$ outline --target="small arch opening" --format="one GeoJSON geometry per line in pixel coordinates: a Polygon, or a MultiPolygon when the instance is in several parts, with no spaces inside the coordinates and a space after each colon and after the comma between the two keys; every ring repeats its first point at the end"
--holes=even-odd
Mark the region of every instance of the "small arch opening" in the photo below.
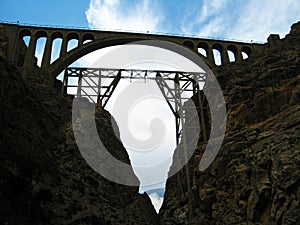
{"type": "Polygon", "coordinates": [[[221,52],[219,50],[215,49],[213,49],[213,53],[214,59],[216,65],[219,66],[222,64],[221,61],[221,52]]]}
{"type": "Polygon", "coordinates": [[[78,34],[74,33],[70,33],[69,35],[68,33],[67,40],[68,40],[67,51],[68,52],[77,47],[78,47],[79,41],[78,42],[79,38],[78,34]]]}
{"type": "Polygon", "coordinates": [[[26,29],[24,29],[20,31],[19,34],[20,37],[27,36],[31,36],[31,31],[26,29]]]}
{"type": "Polygon", "coordinates": [[[41,65],[42,60],[44,52],[47,39],[46,37],[41,37],[37,39],[36,47],[35,52],[35,56],[37,60],[36,64],[40,67],[41,65]]]}
{"type": "Polygon", "coordinates": [[[52,40],[54,40],[58,38],[63,38],[63,34],[60,32],[56,32],[52,34],[52,40]]]}
{"type": "Polygon", "coordinates": [[[31,34],[30,30],[24,29],[26,30],[21,30],[19,34],[20,40],[23,40],[26,46],[28,47],[29,45],[30,40],[31,36],[31,34]]]}
{"type": "Polygon", "coordinates": [[[235,55],[231,50],[227,50],[228,58],[229,58],[229,62],[235,62],[236,61],[235,56],[235,55]]]}
{"type": "Polygon", "coordinates": [[[92,41],[93,40],[85,40],[84,39],[83,44],[86,44],[92,41]]]}
{"type": "Polygon", "coordinates": [[[207,57],[207,53],[205,49],[203,48],[198,48],[198,52],[205,57],[207,57]]]}
{"type": "Polygon", "coordinates": [[[191,49],[195,48],[194,47],[194,43],[190,41],[184,41],[183,44],[184,45],[191,49]]]}
{"type": "Polygon", "coordinates": [[[229,56],[229,61],[232,62],[237,61],[237,51],[238,53],[237,47],[233,45],[229,45],[227,48],[228,58],[229,56]]]}
{"type": "Polygon", "coordinates": [[[23,40],[23,42],[28,48],[30,41],[31,37],[31,33],[30,30],[24,29],[26,30],[21,30],[19,34],[20,40],[23,40]]]}
{"type": "Polygon", "coordinates": [[[29,45],[31,37],[29,36],[25,36],[22,38],[24,43],[28,48],[29,46],[29,45]]]}
{"type": "Polygon", "coordinates": [[[208,53],[207,55],[208,49],[208,45],[206,43],[202,42],[201,42],[199,43],[198,44],[198,52],[205,57],[207,57],[208,53]]]}
{"type": "Polygon", "coordinates": [[[244,46],[243,48],[242,46],[241,52],[242,50],[242,55],[243,59],[246,59],[250,57],[251,56],[251,52],[252,52],[250,48],[246,46],[244,46]]]}
{"type": "Polygon", "coordinates": [[[44,31],[38,31],[36,34],[36,38],[38,39],[43,37],[47,37],[47,33],[44,31]]]}
{"type": "Polygon", "coordinates": [[[68,52],[77,47],[78,47],[78,40],[76,39],[72,39],[68,41],[67,49],[67,53],[68,52]]]}
{"type": "Polygon", "coordinates": [[[211,47],[213,48],[213,53],[215,64],[215,65],[219,66],[222,65],[222,55],[223,47],[219,44],[215,44],[211,47]]]}
{"type": "Polygon", "coordinates": [[[91,34],[84,34],[82,39],[83,43],[84,44],[88,43],[94,40],[94,36],[91,34]]]}
{"type": "Polygon", "coordinates": [[[59,58],[60,50],[62,45],[63,39],[61,38],[57,38],[53,40],[52,45],[51,58],[50,63],[51,63],[58,59],[59,58]]]}
{"type": "Polygon", "coordinates": [[[242,52],[242,58],[245,59],[249,58],[249,56],[244,52],[242,52]]]}

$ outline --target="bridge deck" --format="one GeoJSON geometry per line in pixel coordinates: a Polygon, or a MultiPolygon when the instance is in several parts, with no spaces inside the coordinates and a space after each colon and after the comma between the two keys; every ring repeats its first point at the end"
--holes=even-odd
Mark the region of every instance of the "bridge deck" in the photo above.
{"type": "Polygon", "coordinates": [[[210,68],[216,67],[217,61],[214,52],[218,51],[220,56],[219,60],[222,65],[228,63],[241,62],[246,56],[249,57],[255,52],[259,51],[263,45],[260,43],[254,43],[224,40],[218,40],[206,38],[194,37],[176,36],[157,34],[141,33],[123,32],[92,30],[64,28],[52,27],[24,26],[13,24],[1,23],[1,28],[7,37],[8,47],[7,55],[12,60],[14,64],[22,68],[24,77],[31,75],[37,67],[35,55],[38,39],[43,37],[47,39],[43,52],[40,69],[47,76],[52,80],[73,62],[85,55],[96,50],[106,47],[125,44],[133,41],[146,40],[154,40],[170,42],[187,48],[195,53],[207,63],[210,68]],[[52,56],[54,47],[53,43],[56,39],[60,39],[62,43],[59,50],[59,56],[56,60],[52,62],[52,56]],[[68,45],[71,40],[76,40],[78,44],[75,48],[69,50],[68,45]],[[28,46],[25,46],[23,39],[28,36],[30,40],[28,46]],[[229,59],[229,51],[233,57],[229,59]]]}

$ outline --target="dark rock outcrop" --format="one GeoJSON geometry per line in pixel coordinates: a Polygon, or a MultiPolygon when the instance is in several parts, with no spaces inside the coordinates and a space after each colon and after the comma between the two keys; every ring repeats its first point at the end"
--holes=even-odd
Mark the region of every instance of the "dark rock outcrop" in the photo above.
{"type": "MultiPolygon", "coordinates": [[[[72,97],[60,93],[54,89],[43,86],[39,79],[34,79],[23,81],[16,68],[5,59],[0,56],[0,72],[1,76],[0,83],[0,165],[0,224],[25,225],[39,224],[43,225],[50,224],[56,225],[61,224],[117,224],[125,224],[147,225],[158,224],[158,217],[147,195],[139,195],[137,187],[123,186],[107,180],[92,170],[82,157],[77,147],[74,137],[71,122],[72,97]]],[[[129,162],[127,152],[114,134],[109,113],[103,110],[96,113],[96,123],[99,130],[106,135],[101,137],[104,143],[114,156],[125,162],[129,162]]]]}
{"type": "MultiPolygon", "coordinates": [[[[217,224],[221,225],[228,224],[262,225],[267,224],[300,224],[300,210],[299,206],[300,188],[300,57],[300,23],[293,25],[291,33],[281,40],[273,36],[261,52],[240,63],[229,64],[215,68],[214,72],[223,90],[227,108],[227,129],[223,145],[216,159],[208,169],[201,173],[193,171],[199,159],[192,158],[188,164],[193,178],[193,210],[189,209],[188,205],[184,172],[180,172],[182,187],[185,189],[183,195],[178,188],[176,175],[168,180],[164,203],[160,213],[160,222],[148,197],[137,195],[138,189],[117,184],[103,178],[89,167],[80,154],[75,141],[71,123],[72,98],[46,86],[42,76],[34,76],[24,81],[14,66],[6,59],[7,42],[0,28],[0,127],[0,224],[50,224],[146,224],[217,224]]],[[[112,126],[111,117],[107,111],[96,111],[96,122],[98,130],[104,131],[100,138],[112,155],[125,162],[129,162],[128,155],[119,140],[115,137],[112,126]]],[[[203,153],[206,144],[202,142],[196,151],[203,153]]],[[[24,45],[20,52],[25,57],[24,45]]]]}
{"type": "MultiPolygon", "coordinates": [[[[178,186],[176,176],[168,179],[165,198],[160,214],[165,225],[176,224],[217,224],[222,225],[241,224],[254,225],[277,224],[293,225],[300,224],[300,209],[299,205],[300,191],[300,42],[300,23],[292,26],[292,32],[283,39],[279,39],[271,43],[267,43],[261,53],[253,55],[248,59],[240,63],[229,64],[216,68],[214,72],[222,88],[227,108],[227,129],[223,145],[216,159],[206,171],[194,174],[197,178],[193,201],[193,212],[190,212],[187,203],[187,194],[181,196],[178,186]]],[[[197,160],[193,157],[188,164],[193,169],[193,162],[197,160]]],[[[205,142],[200,147],[201,152],[205,147],[205,142]]],[[[183,187],[186,181],[182,179],[183,187]]]]}

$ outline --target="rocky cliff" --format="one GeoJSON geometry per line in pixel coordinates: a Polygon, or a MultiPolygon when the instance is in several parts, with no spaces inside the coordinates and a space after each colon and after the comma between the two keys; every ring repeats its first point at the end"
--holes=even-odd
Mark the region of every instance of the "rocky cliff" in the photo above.
{"type": "MultiPolygon", "coordinates": [[[[6,59],[0,56],[0,124],[1,128],[0,135],[0,224],[11,225],[31,225],[38,224],[42,225],[75,224],[89,225],[106,224],[124,224],[149,225],[158,224],[158,217],[147,195],[138,195],[138,187],[129,187],[110,182],[92,170],[82,157],[76,145],[71,124],[71,116],[72,98],[42,84],[40,79],[23,80],[15,67],[6,59]]],[[[110,114],[102,109],[96,113],[96,120],[97,128],[105,134],[101,138],[104,144],[113,155],[123,161],[129,163],[128,155],[120,142],[114,135],[110,114]]]]}
{"type": "MultiPolygon", "coordinates": [[[[300,209],[299,205],[300,191],[300,42],[300,22],[293,25],[291,32],[283,39],[270,39],[261,52],[240,63],[229,64],[213,69],[223,91],[227,109],[227,128],[223,145],[215,161],[203,172],[193,171],[195,158],[190,159],[189,166],[192,171],[191,176],[196,177],[196,184],[190,184],[197,188],[193,192],[193,211],[188,209],[187,193],[180,194],[176,177],[170,178],[167,183],[165,199],[160,214],[164,225],[176,224],[217,224],[221,225],[242,224],[248,225],[283,224],[300,224],[300,209]]],[[[200,152],[205,148],[205,143],[201,143],[200,152]]],[[[182,178],[182,187],[186,181],[182,178]]]]}

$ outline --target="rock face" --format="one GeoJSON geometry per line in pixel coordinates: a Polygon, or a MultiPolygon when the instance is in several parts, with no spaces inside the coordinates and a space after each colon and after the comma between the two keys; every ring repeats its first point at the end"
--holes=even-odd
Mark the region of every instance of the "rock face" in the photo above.
{"type": "MultiPolygon", "coordinates": [[[[188,164],[193,182],[192,197],[192,209],[188,207],[186,180],[184,176],[185,167],[179,173],[181,177],[179,181],[184,190],[179,189],[176,175],[168,180],[164,204],[160,212],[160,221],[147,195],[137,195],[138,188],[129,187],[110,182],[92,170],[82,157],[75,142],[71,121],[72,98],[44,85],[42,77],[23,80],[14,66],[6,59],[7,42],[0,29],[0,92],[0,203],[0,224],[44,225],[57,224],[113,224],[153,225],[160,224],[170,225],[179,224],[217,224],[221,225],[232,224],[263,225],[268,224],[285,225],[300,224],[300,210],[299,206],[300,190],[300,68],[300,23],[293,25],[291,33],[281,40],[272,35],[261,52],[240,63],[230,64],[215,68],[214,72],[223,91],[227,108],[227,129],[223,145],[216,159],[208,169],[200,173],[195,170],[197,158],[192,158],[188,164]]],[[[112,126],[114,122],[108,112],[103,110],[96,113],[96,126],[104,135],[100,137],[104,144],[113,156],[125,162],[129,162],[128,155],[119,140],[115,137],[112,126]]],[[[201,155],[206,144],[202,142],[197,150],[201,155]]]]}
{"type": "MultiPolygon", "coordinates": [[[[252,56],[241,63],[229,64],[216,68],[214,72],[223,91],[227,108],[227,129],[223,145],[217,157],[205,172],[191,173],[191,177],[196,177],[196,190],[193,190],[193,211],[189,210],[187,202],[187,194],[181,195],[176,176],[168,179],[164,203],[160,212],[162,223],[166,225],[175,224],[217,224],[221,225],[228,224],[262,225],[269,224],[300,224],[300,209],[299,205],[300,191],[300,42],[300,23],[292,25],[292,32],[283,39],[272,38],[265,46],[262,52],[252,56]]],[[[192,158],[189,163],[191,171],[196,168],[192,165],[196,158],[192,158]]],[[[199,149],[204,149],[206,143],[202,143],[199,149]]],[[[182,187],[186,181],[182,178],[182,187]]]]}
{"type": "MultiPolygon", "coordinates": [[[[16,68],[9,63],[6,59],[0,56],[0,71],[1,75],[0,84],[0,149],[0,224],[16,224],[28,225],[39,224],[44,225],[51,224],[55,225],[62,224],[117,224],[134,224],[138,225],[145,224],[158,224],[158,217],[147,195],[138,195],[138,187],[130,187],[117,184],[109,181],[97,174],[83,159],[76,145],[71,124],[71,117],[72,97],[63,95],[55,90],[42,85],[38,80],[23,81],[16,68]]],[[[129,162],[126,151],[120,142],[114,135],[109,113],[103,110],[96,113],[96,120],[97,128],[106,134],[100,138],[114,156],[125,162],[129,162]]]]}

